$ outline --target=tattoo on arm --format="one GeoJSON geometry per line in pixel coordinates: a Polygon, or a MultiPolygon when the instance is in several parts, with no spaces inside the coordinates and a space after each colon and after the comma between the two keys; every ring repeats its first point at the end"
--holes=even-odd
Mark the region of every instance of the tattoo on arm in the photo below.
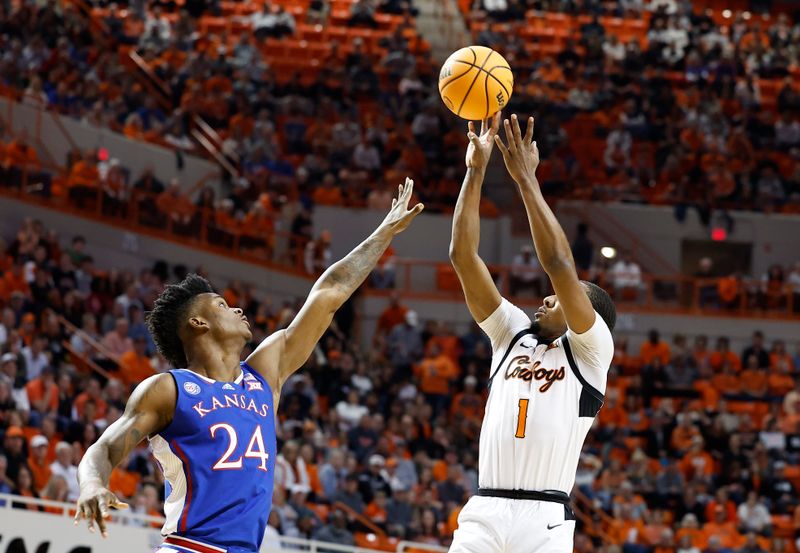
{"type": "Polygon", "coordinates": [[[322,287],[332,287],[349,297],[364,281],[376,265],[380,258],[386,250],[392,238],[391,233],[379,229],[353,250],[348,255],[332,266],[320,278],[318,285],[322,287]]]}

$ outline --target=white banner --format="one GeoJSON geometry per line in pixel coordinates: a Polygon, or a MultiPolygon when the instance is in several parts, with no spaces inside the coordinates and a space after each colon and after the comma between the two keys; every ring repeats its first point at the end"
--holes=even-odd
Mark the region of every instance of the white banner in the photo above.
{"type": "Polygon", "coordinates": [[[0,553],[148,553],[161,543],[162,539],[159,531],[155,529],[140,528],[111,522],[107,524],[108,538],[102,538],[99,533],[90,533],[85,522],[75,526],[71,518],[63,515],[43,513],[21,509],[1,508],[0,513],[0,553]]]}

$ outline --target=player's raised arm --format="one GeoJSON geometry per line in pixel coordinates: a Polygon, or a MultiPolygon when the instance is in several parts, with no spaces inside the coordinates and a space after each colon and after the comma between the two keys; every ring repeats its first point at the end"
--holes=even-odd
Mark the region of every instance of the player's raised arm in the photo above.
{"type": "Polygon", "coordinates": [[[470,143],[467,150],[466,159],[467,171],[455,207],[450,247],[450,258],[461,283],[469,310],[476,322],[482,322],[497,309],[502,300],[488,269],[478,253],[480,237],[480,223],[479,212],[482,186],[486,170],[499,126],[501,116],[498,111],[487,128],[487,122],[483,122],[480,136],[476,135],[472,121],[470,122],[468,136],[470,143]]]}
{"type": "Polygon", "coordinates": [[[502,154],[507,168],[519,188],[526,210],[538,259],[550,279],[556,294],[562,306],[569,329],[578,334],[582,334],[591,328],[595,320],[595,311],[585,290],[578,277],[568,240],[561,226],[543,196],[535,173],[539,163],[539,154],[537,146],[533,139],[534,119],[529,117],[526,135],[522,135],[517,116],[512,114],[511,121],[504,120],[505,133],[508,144],[506,147],[498,136],[494,137],[502,154]]]}
{"type": "Polygon", "coordinates": [[[90,532],[94,532],[94,523],[96,522],[103,536],[106,536],[105,520],[109,518],[109,509],[123,509],[129,506],[121,501],[108,489],[109,478],[113,469],[128,456],[133,449],[144,439],[160,431],[170,423],[177,399],[177,393],[173,377],[168,374],[160,374],[151,377],[139,384],[130,397],[123,415],[105,430],[101,437],[86,452],[78,468],[78,478],[81,492],[77,504],[76,525],[81,518],[86,518],[90,532]]]}
{"type": "Polygon", "coordinates": [[[407,228],[411,222],[423,209],[423,204],[418,204],[409,210],[408,205],[413,193],[413,180],[406,179],[405,185],[400,185],[398,195],[385,219],[372,234],[345,257],[327,269],[315,284],[299,313],[286,329],[273,334],[262,342],[248,358],[247,363],[270,380],[274,392],[279,391],[284,381],[304,364],[312,352],[316,344],[330,324],[336,311],[345,303],[371,272],[395,236],[407,228]]]}

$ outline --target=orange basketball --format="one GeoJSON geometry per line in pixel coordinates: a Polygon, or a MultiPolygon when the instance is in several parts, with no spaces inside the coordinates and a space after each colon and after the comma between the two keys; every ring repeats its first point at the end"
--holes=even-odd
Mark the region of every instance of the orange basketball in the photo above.
{"type": "Polygon", "coordinates": [[[513,90],[513,74],[507,61],[498,53],[489,48],[481,46],[469,46],[454,52],[443,65],[439,77],[439,91],[444,102],[451,111],[460,117],[469,120],[480,120],[489,118],[507,105],[513,90]]]}

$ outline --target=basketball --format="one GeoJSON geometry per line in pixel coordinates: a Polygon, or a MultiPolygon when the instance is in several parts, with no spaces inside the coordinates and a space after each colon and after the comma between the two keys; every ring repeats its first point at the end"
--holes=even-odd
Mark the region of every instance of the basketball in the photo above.
{"type": "Polygon", "coordinates": [[[438,84],[441,97],[448,108],[459,117],[469,120],[480,120],[489,118],[507,105],[513,90],[513,73],[508,63],[498,52],[483,46],[469,46],[456,51],[446,60],[441,69],[438,84]]]}

